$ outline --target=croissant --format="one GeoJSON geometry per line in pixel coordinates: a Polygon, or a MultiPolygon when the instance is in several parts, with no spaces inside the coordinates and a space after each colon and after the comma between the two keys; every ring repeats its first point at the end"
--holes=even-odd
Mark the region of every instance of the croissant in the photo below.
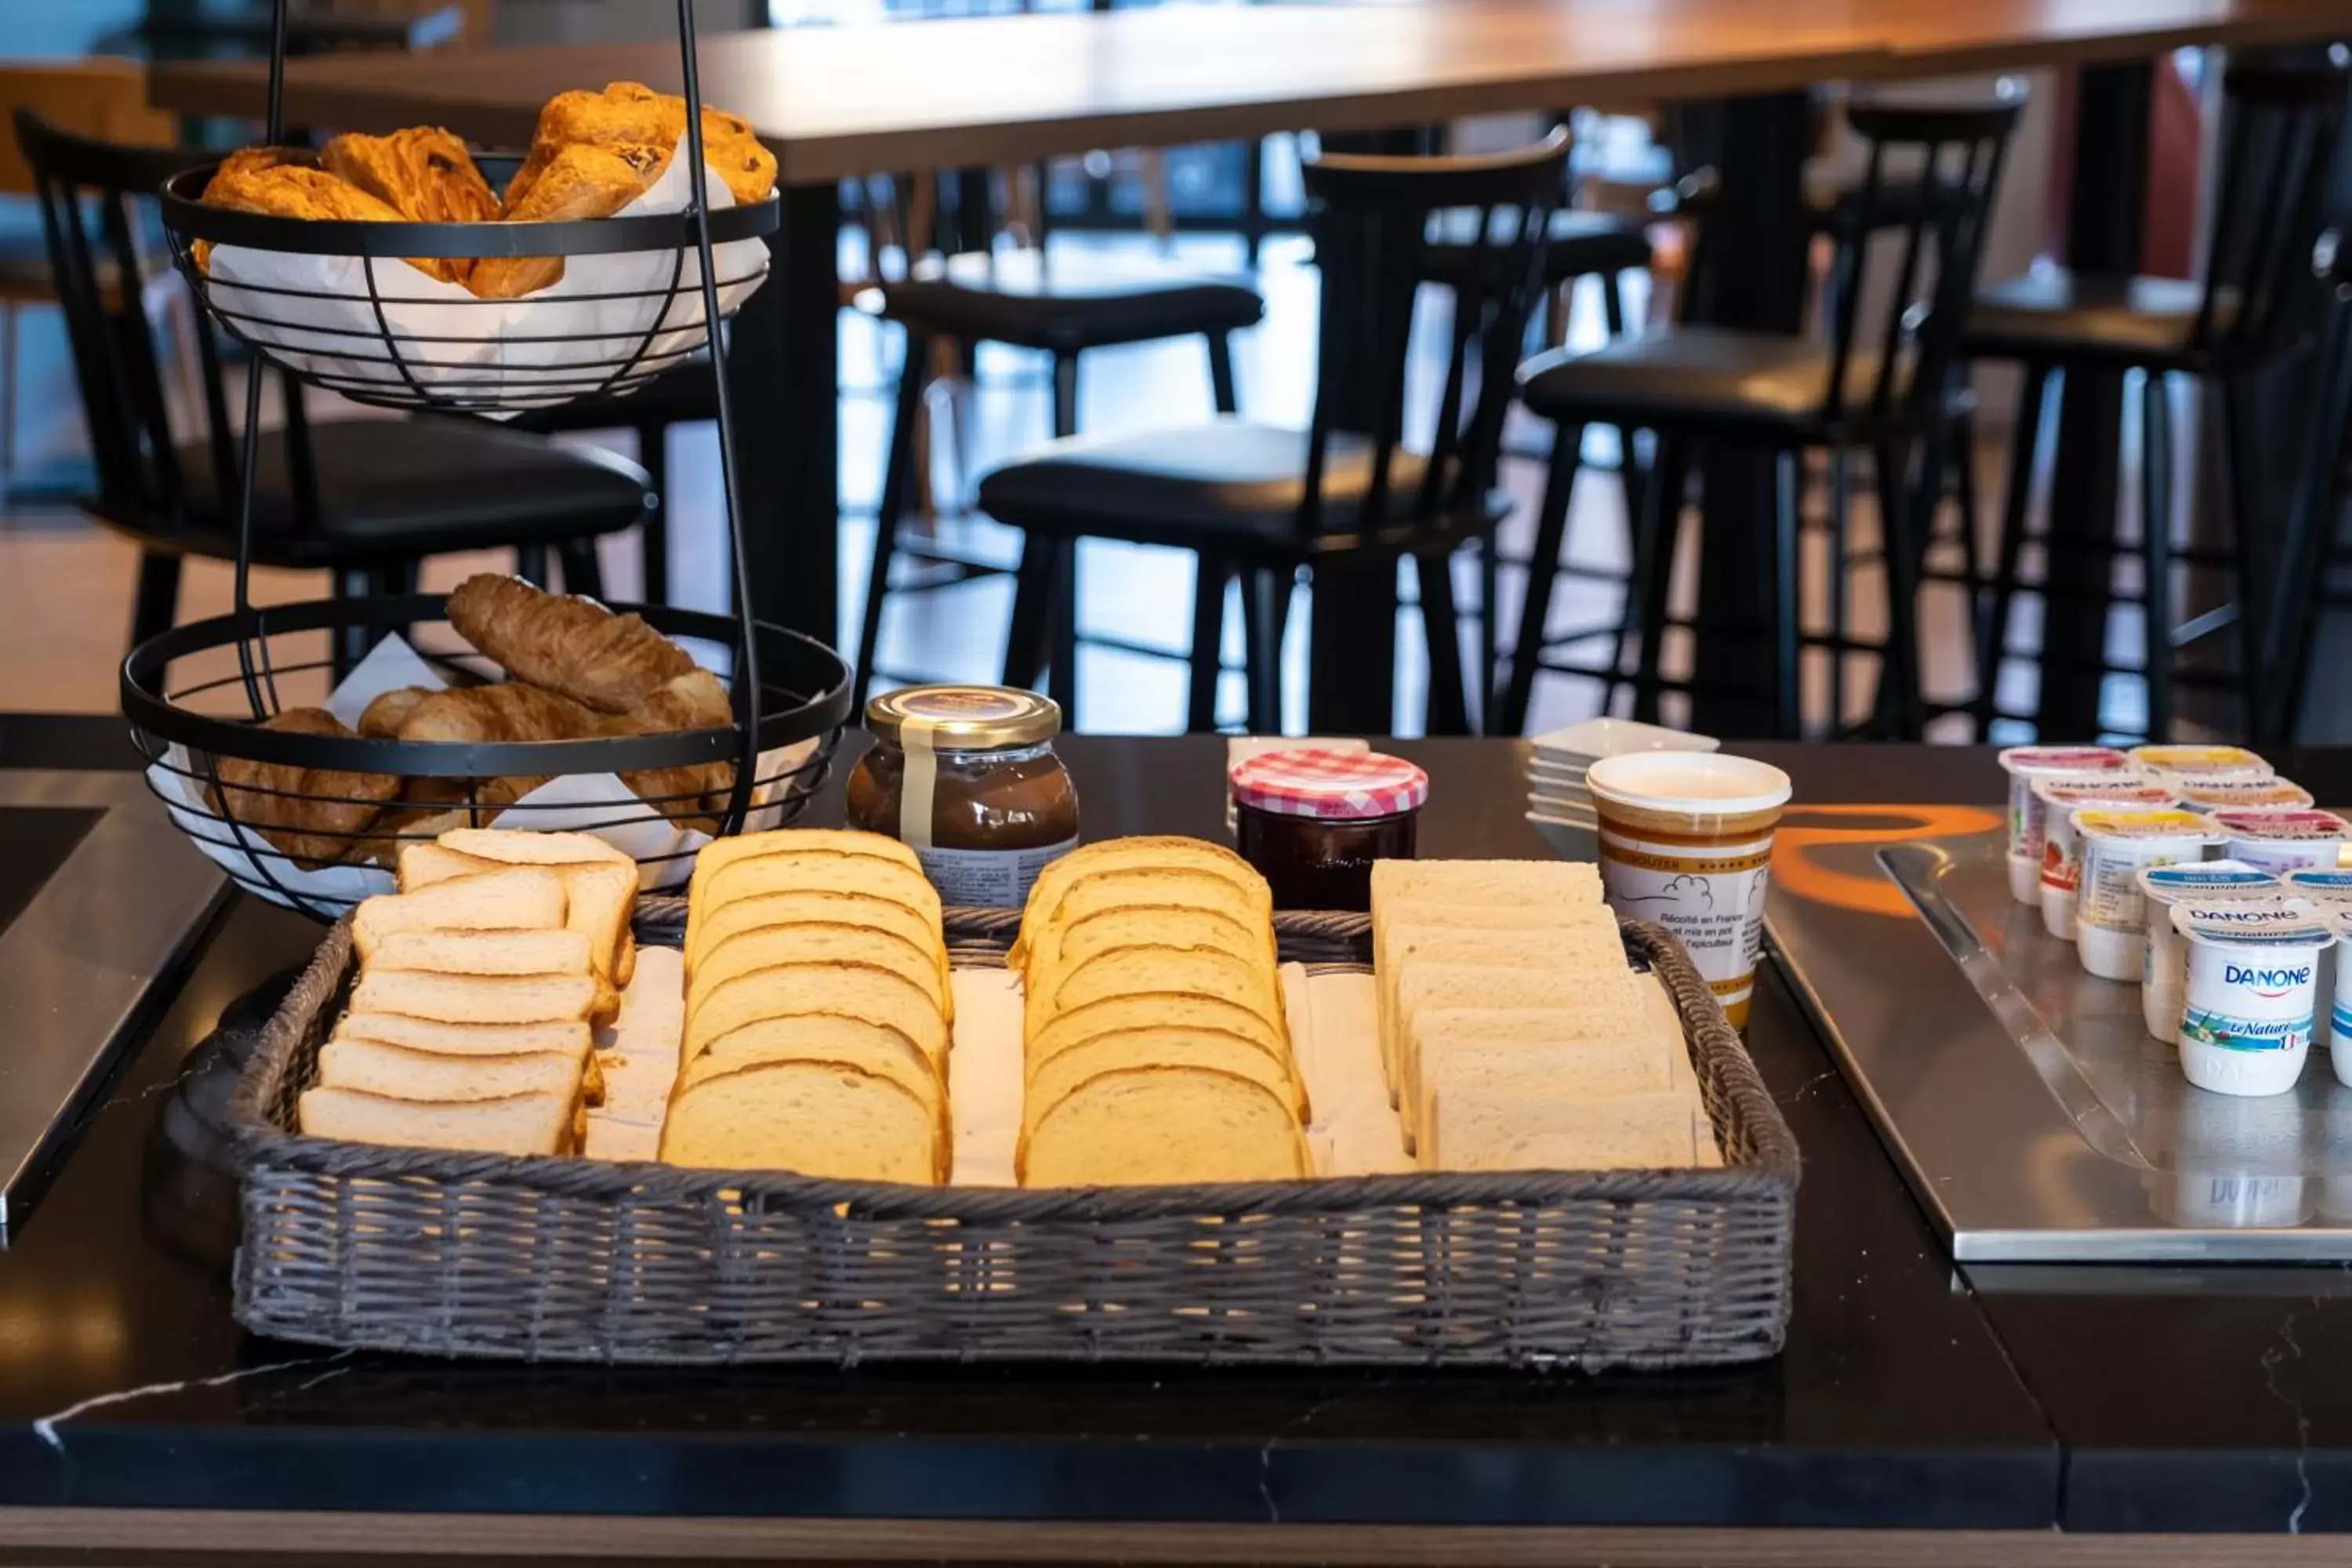
{"type": "Polygon", "coordinates": [[[605,714],[625,714],[640,707],[667,683],[697,671],[688,654],[635,615],[617,615],[587,599],[547,593],[512,577],[483,573],[466,580],[447,598],[446,615],[457,634],[515,677],[605,714]]]}
{"type": "MultiPolygon", "coordinates": [[[[225,818],[254,830],[306,871],[346,859],[384,805],[399,795],[401,781],[395,776],[220,757],[215,762],[216,784],[207,784],[205,794],[210,807],[225,818]]],[[[348,736],[352,733],[324,709],[304,708],[285,710],[263,721],[260,727],[273,731],[325,736],[348,736]]]]}
{"type": "MultiPolygon", "coordinates": [[[[431,222],[488,222],[499,216],[499,203],[460,138],[437,127],[416,127],[377,137],[351,133],[331,138],[320,153],[322,167],[391,206],[407,220],[431,222]]],[[[475,264],[468,258],[441,258],[418,265],[446,280],[463,282],[475,264]]]]}
{"type": "MultiPolygon", "coordinates": [[[[622,81],[608,84],[601,92],[577,90],[558,94],[542,108],[530,154],[509,185],[506,200],[510,209],[532,186],[562,147],[581,144],[601,146],[648,145],[661,152],[666,164],[686,132],[686,106],[683,98],[658,93],[640,83],[622,81]]],[[[763,200],[774,190],[777,163],[744,120],[706,105],[701,115],[706,163],[721,176],[739,204],[763,200]]]]}
{"type": "MultiPolygon", "coordinates": [[[[642,715],[602,715],[562,695],[520,681],[435,692],[413,705],[397,733],[403,741],[478,743],[583,739],[621,736],[728,723],[730,716],[723,689],[713,675],[696,669],[664,689],[663,700],[642,715]],[[715,696],[718,718],[709,717],[715,696]]],[[[636,771],[622,773],[622,783],[667,817],[698,821],[713,763],[636,771]]],[[[486,821],[547,781],[542,777],[515,776],[480,780],[469,795],[476,816],[486,821]]]]}
{"type": "MultiPolygon", "coordinates": [[[[273,161],[284,155],[268,149],[248,149],[255,156],[233,155],[215,173],[200,199],[208,205],[274,216],[316,220],[400,221],[403,215],[394,206],[325,169],[273,161]]],[[[445,282],[457,280],[449,262],[437,258],[407,258],[407,264],[445,282]]],[[[210,248],[206,247],[198,258],[200,266],[209,267],[210,248]]]]}
{"type": "MultiPolygon", "coordinates": [[[[610,147],[573,144],[559,149],[519,200],[510,195],[499,216],[507,221],[562,221],[611,216],[644,192],[667,163],[667,153],[646,144],[610,147]]],[[[565,274],[562,257],[486,258],[476,262],[466,282],[478,297],[494,299],[515,298],[551,285],[565,274]]]]}
{"type": "MultiPolygon", "coordinates": [[[[631,732],[650,733],[722,727],[733,721],[732,707],[724,686],[713,673],[698,668],[666,683],[619,721],[631,732]]],[[[723,792],[731,784],[732,768],[729,763],[716,762],[656,770],[644,770],[622,775],[624,783],[657,810],[683,825],[715,833],[717,823],[702,814],[709,806],[709,795],[723,792]]]]}
{"type": "Polygon", "coordinates": [[[374,739],[395,739],[403,724],[417,704],[434,693],[434,688],[406,687],[385,691],[372,700],[361,715],[357,731],[363,737],[374,739]]]}

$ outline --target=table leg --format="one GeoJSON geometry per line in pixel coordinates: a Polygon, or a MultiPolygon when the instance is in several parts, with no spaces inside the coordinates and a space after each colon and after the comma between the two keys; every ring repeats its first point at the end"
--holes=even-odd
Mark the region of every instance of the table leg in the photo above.
{"type": "MultiPolygon", "coordinates": [[[[2104,654],[2113,560],[2105,548],[2115,540],[2125,384],[2121,374],[2074,369],[2063,380],[2051,494],[2047,579],[2036,733],[2046,742],[2089,739],[2098,732],[2101,679],[2095,669],[2104,654]],[[2064,607],[2057,614],[2047,609],[2052,600],[2064,607]]],[[[2077,274],[2130,274],[2139,267],[2146,200],[2152,67],[2140,63],[2088,68],[2080,72],[2066,233],[2066,263],[2077,274]]]]}
{"type": "Polygon", "coordinates": [[[727,366],[736,425],[735,450],[745,552],[744,576],[755,616],[839,645],[838,234],[841,218],[838,188],[829,184],[786,189],[782,230],[772,240],[771,278],[737,315],[731,330],[727,366]]]}
{"type": "MultiPolygon", "coordinates": [[[[1719,201],[1709,221],[1710,279],[1690,318],[1706,323],[1792,334],[1802,328],[1808,277],[1802,176],[1814,135],[1811,96],[1801,91],[1737,99],[1685,111],[1686,159],[1712,163],[1721,176],[1719,201]]],[[[1769,628],[1759,624],[1756,584],[1769,568],[1764,550],[1777,501],[1774,453],[1762,447],[1709,440],[1699,447],[1704,517],[1698,577],[1692,727],[1725,738],[1771,734],[1774,728],[1769,628]]]]}

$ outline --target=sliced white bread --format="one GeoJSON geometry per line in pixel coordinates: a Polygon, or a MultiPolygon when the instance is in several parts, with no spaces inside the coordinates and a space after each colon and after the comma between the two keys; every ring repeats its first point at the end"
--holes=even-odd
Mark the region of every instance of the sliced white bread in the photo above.
{"type": "Polygon", "coordinates": [[[317,1087],[302,1094],[297,1107],[299,1129],[308,1135],[374,1144],[417,1147],[528,1156],[566,1152],[574,1145],[577,1117],[576,1097],[556,1091],[460,1101],[419,1101],[335,1087],[317,1087]]]}
{"type": "Polygon", "coordinates": [[[1418,1065],[1417,1089],[1402,1119],[1409,1142],[1416,1145],[1434,1099],[1455,1090],[1516,1091],[1536,1100],[1563,1097],[1601,1099],[1668,1090],[1675,1085],[1670,1058],[1654,1037],[1591,1032],[1585,1015],[1564,1010],[1478,1010],[1431,1009],[1423,1012],[1413,1025],[1413,1058],[1418,1065]],[[1491,1019],[1550,1019],[1549,1023],[1523,1036],[1496,1034],[1491,1019]]]}
{"type": "Polygon", "coordinates": [[[1435,902],[1546,907],[1601,904],[1603,895],[1596,864],[1586,862],[1496,860],[1420,860],[1381,859],[1371,863],[1370,891],[1375,917],[1384,902],[1402,898],[1422,899],[1435,902]]]}
{"type": "MultiPolygon", "coordinates": [[[[1222,951],[1252,963],[1271,963],[1265,923],[1225,910],[1121,903],[1081,915],[1049,928],[1050,954],[1040,952],[1024,976],[1028,982],[1050,986],[1053,977],[1095,954],[1118,947],[1148,944],[1222,951]]],[[[1075,890],[1066,908],[1081,902],[1100,885],[1087,882],[1075,890]]]]}
{"type": "MultiPolygon", "coordinates": [[[[507,863],[432,843],[405,845],[398,860],[402,896],[436,893],[445,887],[491,875],[513,875],[522,871],[555,878],[565,897],[566,916],[557,922],[587,937],[596,970],[616,987],[625,988],[635,973],[634,942],[629,924],[640,878],[635,863],[617,854],[560,861],[525,861],[507,868],[507,863]]],[[[487,830],[451,830],[488,833],[501,845],[549,836],[487,830]]]]}
{"type": "Polygon", "coordinates": [[[335,1022],[333,1037],[368,1039],[414,1049],[459,1055],[501,1055],[553,1052],[572,1056],[588,1056],[593,1043],[593,1029],[585,1020],[557,1020],[509,1024],[441,1021],[403,1015],[352,1009],[335,1022]]]}
{"type": "Polygon", "coordinates": [[[1045,1112],[1079,1085],[1101,1074],[1131,1068],[1198,1067],[1217,1068],[1250,1079],[1282,1096],[1296,1119],[1303,1123],[1312,1118],[1305,1088],[1288,1068],[1246,1038],[1213,1030],[1163,1027],[1136,1029],[1095,1037],[1034,1066],[1027,1075],[1024,1104],[1024,1123],[1033,1126],[1045,1112]]]}
{"type": "Polygon", "coordinates": [[[1150,946],[1111,948],[1065,970],[1048,985],[1027,996],[1024,1037],[1034,1037],[1056,1014],[1111,997],[1150,992],[1194,993],[1237,1004],[1255,1014],[1286,1041],[1286,1026],[1275,968],[1213,950],[1150,946]]]}
{"type": "Polygon", "coordinates": [[[1394,992],[1400,977],[1426,963],[1601,973],[1627,970],[1627,963],[1616,926],[1602,916],[1572,924],[1537,930],[1480,930],[1444,925],[1394,925],[1376,929],[1375,982],[1380,997],[1381,1058],[1393,1081],[1411,1079],[1413,1069],[1404,1052],[1406,1038],[1397,1025],[1394,992]]]}
{"type": "Polygon", "coordinates": [[[397,880],[400,892],[414,892],[456,878],[478,875],[498,868],[502,864],[446,847],[437,839],[430,842],[411,842],[401,845],[397,858],[397,880]]]}
{"type": "Polygon", "coordinates": [[[1511,1090],[1466,1089],[1435,1099],[1422,1157],[1427,1168],[1465,1172],[1525,1169],[1590,1170],[1684,1168],[1720,1163],[1704,1110],[1693,1096],[1679,1090],[1595,1100],[1568,1097],[1536,1100],[1511,1090]]]}
{"type": "MultiPolygon", "coordinates": [[[[828,891],[856,894],[898,902],[922,918],[929,928],[939,929],[942,910],[937,891],[919,870],[880,857],[829,851],[779,852],[735,861],[707,876],[699,868],[690,889],[686,950],[696,954],[705,950],[702,921],[729,904],[777,895],[828,891]]],[[[720,840],[705,849],[704,854],[728,841],[720,840]]]]}
{"type": "Polygon", "coordinates": [[[767,928],[736,936],[709,949],[695,973],[688,990],[688,1020],[690,1028],[701,999],[734,977],[784,964],[840,962],[872,964],[899,973],[918,985],[952,1023],[951,994],[939,961],[942,948],[872,927],[828,924],[799,924],[767,928]]]}
{"type": "MultiPolygon", "coordinates": [[[[1572,970],[1497,967],[1490,965],[1415,963],[1395,976],[1390,1011],[1395,1040],[1410,1039],[1416,1015],[1423,1008],[1541,1008],[1571,1011],[1588,1018],[1590,1033],[1631,1037],[1642,1028],[1643,1005],[1634,973],[1628,968],[1572,970]]],[[[1417,1093],[1410,1054],[1400,1049],[1391,1069],[1391,1103],[1402,1110],[1407,1095],[1417,1093]]]]}
{"type": "Polygon", "coordinates": [[[683,1057],[688,1059],[732,1032],[765,1019],[809,1014],[834,1014],[891,1026],[907,1036],[936,1068],[946,1061],[950,1030],[940,1009],[923,988],[902,974],[870,963],[825,963],[780,965],[751,972],[714,986],[702,995],[686,1031],[683,1057]]]}
{"type": "MultiPolygon", "coordinates": [[[[1606,932],[1611,942],[1618,942],[1614,914],[1602,904],[1583,902],[1453,902],[1402,895],[1382,900],[1374,910],[1371,954],[1375,976],[1391,976],[1398,963],[1391,949],[1391,933],[1409,929],[1477,931],[1591,931],[1606,932]]],[[[1383,1038],[1385,1062],[1389,1043],[1383,1038]]]]}
{"type": "Polygon", "coordinates": [[[583,1059],[555,1053],[490,1056],[442,1055],[359,1038],[331,1039],[319,1053],[319,1083],[414,1100],[453,1101],[499,1099],[526,1094],[551,1093],[577,1098],[582,1092],[583,1059]]]}
{"type": "Polygon", "coordinates": [[[1038,874],[1024,909],[1024,922],[1029,913],[1049,919],[1056,900],[1074,883],[1106,871],[1129,868],[1195,867],[1223,874],[1243,887],[1264,882],[1255,868],[1232,849],[1207,840],[1183,836],[1133,836],[1087,844],[1059,857],[1038,874]]]}
{"type": "MultiPolygon", "coordinates": [[[[1244,867],[1237,872],[1226,850],[1214,857],[1185,856],[1161,860],[1150,859],[1142,852],[1124,850],[1097,861],[1091,868],[1067,877],[1046,894],[1034,888],[1008,965],[1026,974],[1053,955],[1051,933],[1090,914],[1126,906],[1178,906],[1218,910],[1228,913],[1253,931],[1263,931],[1271,948],[1271,893],[1265,881],[1244,867]]],[[[1048,868],[1049,874],[1066,863],[1067,857],[1048,868]]]]}
{"type": "Polygon", "coordinates": [[[1277,1092],[1238,1074],[1198,1067],[1150,1067],[1104,1072],[1072,1089],[1044,1112],[1019,1143],[1015,1168],[1023,1184],[1034,1187],[1169,1184],[1284,1179],[1307,1174],[1307,1148],[1294,1114],[1277,1092]]]}
{"type": "Polygon", "coordinates": [[[566,929],[518,931],[422,930],[396,931],[383,937],[367,961],[370,971],[420,971],[466,974],[510,975],[589,973],[591,966],[589,942],[583,934],[566,929]]]}
{"type": "Polygon", "coordinates": [[[940,1068],[906,1033],[888,1025],[836,1014],[801,1014],[762,1018],[714,1039],[684,1064],[677,1081],[680,1087],[698,1079],[764,1061],[797,1059],[842,1061],[901,1083],[935,1108],[944,1102],[945,1091],[940,1068]]]}
{"type": "Polygon", "coordinates": [[[464,827],[447,830],[436,840],[442,847],[458,853],[503,863],[550,866],[602,861],[629,866],[634,873],[636,864],[630,856],[600,837],[585,833],[464,827]]]}
{"type": "Polygon", "coordinates": [[[1025,1053],[1032,1071],[1058,1053],[1101,1036],[1128,1030],[1164,1026],[1212,1030],[1249,1041],[1280,1065],[1291,1062],[1286,1034],[1254,1009],[1213,996],[1183,992],[1142,992],[1114,996],[1062,1011],[1028,1036],[1025,1053]]]}
{"type": "Polygon", "coordinates": [[[868,927],[898,935],[920,947],[936,950],[936,963],[944,983],[949,967],[943,935],[939,922],[894,900],[860,892],[815,890],[775,893],[730,900],[706,911],[685,959],[690,983],[701,960],[736,937],[773,927],[809,923],[868,927]]]}
{"type": "Polygon", "coordinates": [[[842,1063],[783,1061],[761,1063],[696,1081],[675,1097],[663,1130],[660,1156],[666,1163],[699,1168],[790,1171],[820,1177],[932,1184],[946,1179],[939,1118],[918,1096],[893,1080],[842,1063]]]}
{"type": "Polygon", "coordinates": [[[697,856],[696,878],[712,878],[734,864],[780,853],[822,852],[861,855],[895,862],[920,873],[919,859],[904,844],[885,835],[856,830],[793,827],[743,834],[716,840],[697,856]]]}
{"type": "Polygon", "coordinates": [[[541,868],[521,868],[460,877],[414,891],[375,896],[361,901],[352,916],[354,943],[364,963],[383,939],[396,932],[421,930],[518,930],[559,929],[566,925],[569,900],[564,883],[554,872],[541,868]]]}
{"type": "Polygon", "coordinates": [[[352,991],[350,1006],[356,1012],[403,1014],[413,1017],[463,1024],[520,1024],[590,1019],[604,989],[593,974],[514,976],[455,975],[413,972],[363,972],[352,991]]]}

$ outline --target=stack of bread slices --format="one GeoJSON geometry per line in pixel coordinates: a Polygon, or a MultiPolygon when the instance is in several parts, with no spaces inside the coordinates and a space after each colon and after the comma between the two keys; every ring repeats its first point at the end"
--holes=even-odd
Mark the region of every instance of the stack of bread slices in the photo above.
{"type": "Polygon", "coordinates": [[[572,1152],[579,1144],[583,1107],[603,1094],[593,1031],[618,1010],[617,975],[630,963],[629,922],[637,880],[636,866],[596,840],[577,836],[461,831],[462,847],[413,846],[403,855],[403,891],[362,900],[352,922],[361,968],[346,1010],[319,1054],[317,1085],[301,1097],[297,1112],[304,1132],[353,1141],[530,1155],[572,1152]]]}
{"type": "Polygon", "coordinates": [[[660,1145],[663,1161],[697,1167],[783,1170],[835,1178],[936,1184],[947,1181],[951,1163],[947,1063],[953,1009],[940,900],[910,850],[884,836],[790,828],[718,841],[702,849],[689,889],[686,1017],[680,1067],[660,1145]]]}
{"type": "Polygon", "coordinates": [[[1521,1168],[1602,1169],[1717,1163],[1713,1138],[1676,1021],[1653,981],[1632,971],[1591,864],[1381,860],[1371,869],[1374,963],[1382,1059],[1408,1145],[1424,1169],[1466,1171],[1521,1168]]]}
{"type": "Polygon", "coordinates": [[[1024,982],[1024,1096],[1016,1173],[1030,1186],[1244,1181],[1307,1175],[1303,1124],[1308,1110],[1283,1006],[1267,884],[1247,863],[1223,847],[1182,837],[1108,840],[1069,853],[1045,869],[1033,887],[1011,963],[1024,982]]]}

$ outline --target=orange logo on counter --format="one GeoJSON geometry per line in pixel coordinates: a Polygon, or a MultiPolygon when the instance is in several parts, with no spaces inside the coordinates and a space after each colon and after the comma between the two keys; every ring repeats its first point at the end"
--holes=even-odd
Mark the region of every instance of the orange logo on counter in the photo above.
{"type": "Polygon", "coordinates": [[[1910,900],[1874,867],[1867,873],[1834,869],[1819,863],[1811,852],[1820,846],[1858,844],[1881,845],[1917,839],[1960,837],[2002,828],[2005,818],[2000,811],[1961,806],[1885,805],[1795,806],[1785,812],[1779,826],[1772,862],[1772,878],[1783,890],[1810,901],[1853,910],[1908,920],[1915,914],[1910,900]]]}

